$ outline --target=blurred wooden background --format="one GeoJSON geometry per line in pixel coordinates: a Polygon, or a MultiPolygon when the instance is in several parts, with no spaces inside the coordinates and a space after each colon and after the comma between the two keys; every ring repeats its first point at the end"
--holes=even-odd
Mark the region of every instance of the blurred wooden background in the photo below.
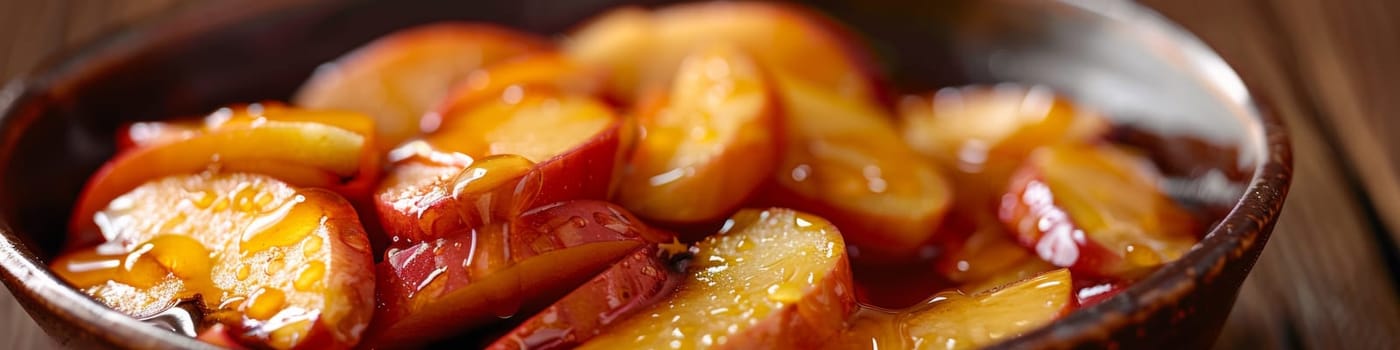
{"type": "MultiPolygon", "coordinates": [[[[1400,131],[1400,2],[1398,0],[1148,0],[1144,2],[1199,35],[1238,71],[1252,90],[1289,124],[1296,158],[1293,187],[1283,215],[1261,259],[1243,289],[1217,347],[1221,348],[1348,349],[1400,349],[1400,273],[1400,172],[1400,138],[1391,134],[1400,131]]],[[[54,51],[184,3],[180,0],[4,0],[0,2],[0,81],[31,68],[54,51]]],[[[13,301],[6,290],[0,288],[0,349],[40,349],[56,347],[13,301]]]]}

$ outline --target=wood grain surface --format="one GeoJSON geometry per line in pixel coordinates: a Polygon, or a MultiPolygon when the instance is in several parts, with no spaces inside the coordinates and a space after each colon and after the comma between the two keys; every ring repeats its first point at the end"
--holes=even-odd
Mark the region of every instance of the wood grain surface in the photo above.
{"type": "MultiPolygon", "coordinates": [[[[1400,138],[1391,134],[1400,130],[1400,0],[1149,0],[1145,3],[1200,36],[1236,69],[1255,94],[1288,123],[1296,156],[1293,187],[1274,235],[1246,283],[1216,347],[1225,348],[1328,349],[1400,349],[1400,291],[1397,287],[1400,265],[1400,138]]],[[[6,79],[34,66],[42,57],[113,28],[188,2],[177,0],[64,0],[46,1],[0,0],[0,79],[6,79]]],[[[42,349],[56,347],[13,301],[7,290],[0,289],[0,349],[42,349]]]]}

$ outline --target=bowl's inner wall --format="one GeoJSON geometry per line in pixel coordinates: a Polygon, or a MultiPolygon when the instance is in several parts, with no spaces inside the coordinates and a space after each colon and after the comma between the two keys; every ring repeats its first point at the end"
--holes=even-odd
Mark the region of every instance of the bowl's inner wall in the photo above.
{"type": "MultiPolygon", "coordinates": [[[[286,99],[317,66],[381,35],[411,25],[444,20],[486,21],[551,35],[565,32],[586,18],[626,2],[609,0],[492,2],[418,0],[403,2],[356,2],[341,6],[231,4],[196,10],[207,16],[180,16],[163,26],[122,36],[85,49],[32,78],[19,103],[4,119],[7,147],[0,147],[2,218],[45,259],[60,248],[71,207],[88,176],[112,155],[114,131],[125,122],[204,114],[225,104],[286,99]]],[[[1125,126],[1117,135],[1120,141],[1145,147],[1168,172],[1180,178],[1173,192],[1189,203],[1209,203],[1217,211],[1233,205],[1255,165],[1261,142],[1249,142],[1244,121],[1231,114],[1220,92],[1202,90],[1202,82],[1150,41],[1086,19],[1083,10],[1050,3],[929,2],[884,0],[871,2],[827,1],[812,5],[853,28],[870,43],[900,91],[914,92],[975,82],[1021,81],[1047,84],[1105,112],[1125,126]]]]}

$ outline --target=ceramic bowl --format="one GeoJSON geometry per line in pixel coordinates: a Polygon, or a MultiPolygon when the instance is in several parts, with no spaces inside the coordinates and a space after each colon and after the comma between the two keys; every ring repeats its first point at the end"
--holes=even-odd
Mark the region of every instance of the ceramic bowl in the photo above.
{"type": "MultiPolygon", "coordinates": [[[[1167,186],[1181,201],[1207,206],[1220,215],[1199,247],[1109,300],[1078,311],[1046,327],[998,345],[1002,348],[1120,347],[1139,348],[1205,348],[1214,341],[1245,278],[1268,239],[1288,189],[1292,158],[1282,122],[1265,111],[1225,62],[1193,36],[1154,13],[1128,1],[837,1],[814,2],[815,8],[852,28],[870,43],[900,90],[915,91],[959,84],[1013,81],[1048,85],[1106,113],[1121,126],[1120,141],[1145,146],[1172,177],[1167,186]]],[[[70,208],[86,178],[113,153],[113,131],[124,122],[201,114],[226,103],[284,99],[320,64],[394,29],[441,20],[487,21],[550,35],[564,33],[584,19],[623,3],[611,0],[557,2],[539,0],[474,2],[415,0],[390,2],[348,1],[223,2],[184,8],[138,26],[122,29],[63,54],[0,89],[0,278],[47,333],[66,346],[139,349],[198,348],[205,344],[143,323],[106,308],[60,281],[45,265],[61,245],[70,208]]]]}

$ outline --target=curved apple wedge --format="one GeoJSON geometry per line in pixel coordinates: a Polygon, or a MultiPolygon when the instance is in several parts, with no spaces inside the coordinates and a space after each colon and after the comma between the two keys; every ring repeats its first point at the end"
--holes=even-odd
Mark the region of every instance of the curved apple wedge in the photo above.
{"type": "Polygon", "coordinates": [[[785,209],[763,210],[743,210],[734,215],[720,232],[698,243],[684,279],[674,293],[623,321],[608,328],[600,335],[584,344],[580,349],[749,348],[813,348],[837,335],[856,305],[844,244],[836,228],[821,218],[785,209]]]}
{"type": "Polygon", "coordinates": [[[1066,268],[1049,272],[997,289],[967,296],[954,292],[936,296],[927,304],[916,310],[910,310],[904,320],[903,333],[916,344],[926,344],[940,348],[947,346],[954,348],[976,348],[992,344],[999,340],[1011,338],[1040,327],[1066,314],[1073,307],[1071,274],[1066,268]]]}
{"type": "Polygon", "coordinates": [[[478,226],[452,235],[391,247],[378,267],[378,306],[366,345],[373,347],[401,347],[428,342],[502,318],[541,309],[629,254],[648,245],[672,240],[671,236],[652,231],[641,222],[615,205],[598,201],[572,201],[558,203],[535,209],[509,220],[482,223],[478,226]]]}
{"type": "Polygon", "coordinates": [[[1016,235],[1019,242],[1032,250],[1041,258],[1057,266],[1070,268],[1088,277],[1131,277],[1150,268],[1178,259],[1197,243],[1198,222],[1193,217],[1159,189],[1155,181],[1161,177],[1147,160],[1109,146],[1095,145],[1065,145],[1037,151],[1014,176],[1001,202],[1000,218],[1016,235]]]}
{"type": "Polygon", "coordinates": [[[772,173],[778,161],[782,133],[776,99],[766,78],[755,62],[734,47],[713,46],[694,53],[683,61],[670,90],[653,102],[645,103],[638,113],[640,126],[646,134],[640,139],[621,182],[617,201],[643,218],[673,224],[690,224],[721,219],[740,206],[772,173]]]}
{"type": "Polygon", "coordinates": [[[941,89],[932,94],[904,97],[899,104],[900,128],[905,142],[922,155],[939,163],[958,185],[955,206],[977,212],[994,212],[1012,174],[1035,149],[1052,145],[1072,143],[1092,143],[1105,137],[1109,130],[1109,122],[1101,116],[1078,106],[1043,85],[993,84],[941,89]]]}
{"type": "Polygon", "coordinates": [[[551,50],[551,43],[532,35],[486,24],[445,22],[406,29],[382,37],[320,68],[300,88],[293,100],[295,104],[302,107],[340,109],[366,113],[375,119],[378,131],[379,149],[385,151],[418,134],[421,117],[439,103],[452,86],[464,80],[474,71],[489,64],[525,54],[551,50]]]}
{"type": "Polygon", "coordinates": [[[839,349],[974,349],[991,345],[1001,340],[1012,338],[1046,325],[1069,312],[1073,307],[1071,273],[1066,269],[1059,269],[1037,275],[1000,288],[969,295],[954,291],[938,293],[924,304],[900,311],[863,310],[838,341],[827,344],[826,348],[839,349]]]}
{"type": "Polygon", "coordinates": [[[61,255],[51,266],[63,279],[117,310],[139,317],[154,314],[185,300],[198,300],[208,312],[205,320],[223,324],[232,337],[259,348],[347,348],[356,345],[372,314],[374,277],[369,242],[354,209],[343,199],[327,190],[298,188],[266,176],[242,173],[208,173],[174,176],[151,181],[117,198],[95,216],[106,243],[61,255]]]}
{"type": "MultiPolygon", "coordinates": [[[[440,130],[422,140],[408,143],[390,153],[390,159],[396,163],[376,193],[377,208],[388,235],[409,240],[429,239],[467,228],[457,214],[463,207],[477,204],[459,202],[455,186],[463,182],[455,180],[478,176],[463,173],[464,167],[475,166],[481,172],[491,165],[474,165],[489,156],[512,155],[522,161],[535,163],[534,167],[512,167],[520,178],[530,173],[528,185],[514,193],[517,208],[531,208],[560,201],[580,199],[606,200],[612,192],[621,157],[634,132],[633,127],[596,99],[586,96],[518,91],[517,99],[510,101],[496,99],[458,115],[449,116],[440,130]]],[[[495,197],[495,201],[504,202],[507,198],[495,197]]]]}
{"type": "Polygon", "coordinates": [[[422,127],[424,132],[434,132],[440,125],[443,117],[464,113],[492,99],[501,98],[503,93],[509,89],[535,89],[544,88],[565,93],[591,96],[600,94],[604,80],[604,72],[598,69],[586,67],[561,54],[553,52],[541,52],[526,55],[486,66],[474,72],[451,89],[446,98],[434,109],[434,113],[424,116],[422,127]]]}
{"type": "Polygon", "coordinates": [[[904,140],[918,152],[938,160],[952,168],[979,167],[983,162],[999,159],[1023,160],[1031,151],[1041,147],[1064,143],[1087,143],[1103,137],[1108,132],[1109,124],[1103,117],[1080,108],[1064,97],[1057,95],[1047,87],[1037,85],[1000,84],[991,86],[979,85],[942,89],[928,95],[904,97],[899,103],[899,113],[904,140]]]}
{"type": "Polygon", "coordinates": [[[523,323],[487,347],[492,350],[532,349],[537,350],[574,348],[596,336],[605,328],[638,313],[670,293],[683,276],[671,266],[673,254],[659,246],[653,245],[636,251],[523,323]]]}
{"type": "Polygon", "coordinates": [[[1044,263],[1029,249],[1019,243],[1013,233],[1007,230],[1003,224],[995,218],[995,213],[962,213],[958,208],[945,220],[952,225],[944,225],[944,231],[938,239],[943,253],[934,259],[934,268],[950,282],[961,285],[975,285],[984,286],[989,283],[997,285],[1021,280],[1030,275],[1053,269],[1051,265],[1044,263]],[[1021,270],[1032,271],[1031,274],[1017,276],[1021,270]],[[1035,266],[1043,266],[1043,269],[1035,270],[1035,266]]]}
{"type": "Polygon", "coordinates": [[[953,194],[948,182],[932,163],[924,160],[900,141],[889,117],[877,106],[831,95],[818,88],[794,84],[785,90],[786,146],[780,166],[774,175],[776,184],[769,193],[759,198],[759,202],[809,211],[829,219],[841,228],[850,244],[859,249],[859,258],[886,259],[902,259],[910,257],[937,232],[940,221],[949,207],[953,194]]]}
{"type": "Polygon", "coordinates": [[[371,122],[368,117],[357,113],[303,110],[280,107],[268,107],[257,113],[250,113],[246,107],[235,109],[221,110],[205,118],[204,125],[190,135],[148,140],[119,154],[109,161],[90,178],[75,208],[70,227],[70,246],[94,245],[98,240],[96,224],[92,215],[117,197],[148,181],[172,175],[197,173],[212,168],[227,172],[244,172],[266,174],[296,186],[328,188],[353,198],[366,194],[378,175],[378,158],[372,150],[371,122]]]}
{"type": "Polygon", "coordinates": [[[611,73],[610,89],[621,98],[631,100],[650,89],[665,86],[685,57],[698,47],[714,43],[729,44],[750,52],[760,64],[771,69],[774,79],[784,86],[790,81],[800,81],[827,88],[845,98],[876,101],[881,93],[872,60],[850,33],[826,18],[798,7],[772,3],[746,2],[714,2],[674,5],[648,11],[637,8],[624,8],[603,15],[574,33],[564,45],[565,53],[582,63],[605,68],[611,73]]]}

